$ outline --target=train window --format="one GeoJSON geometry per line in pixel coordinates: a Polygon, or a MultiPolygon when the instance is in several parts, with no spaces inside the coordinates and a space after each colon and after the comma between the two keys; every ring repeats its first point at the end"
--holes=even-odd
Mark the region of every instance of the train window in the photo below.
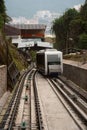
{"type": "Polygon", "coordinates": [[[55,65],[61,64],[60,57],[59,59],[58,55],[47,55],[47,58],[48,64],[52,65],[57,64],[55,65]]]}
{"type": "Polygon", "coordinates": [[[37,58],[36,56],[37,60],[37,62],[40,67],[46,66],[45,65],[45,58],[44,54],[37,54],[37,58]]]}
{"type": "Polygon", "coordinates": [[[53,61],[55,62],[52,61],[47,63],[49,64],[47,65],[60,65],[62,63],[58,61],[59,62],[53,61]]]}

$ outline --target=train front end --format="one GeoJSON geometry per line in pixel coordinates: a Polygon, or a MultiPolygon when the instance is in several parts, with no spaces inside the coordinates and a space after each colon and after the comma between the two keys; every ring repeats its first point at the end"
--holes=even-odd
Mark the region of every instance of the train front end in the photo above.
{"type": "Polygon", "coordinates": [[[52,52],[47,54],[47,74],[51,76],[56,76],[61,75],[63,71],[62,60],[62,52],[56,51],[58,52],[53,52],[52,54],[52,52]]]}

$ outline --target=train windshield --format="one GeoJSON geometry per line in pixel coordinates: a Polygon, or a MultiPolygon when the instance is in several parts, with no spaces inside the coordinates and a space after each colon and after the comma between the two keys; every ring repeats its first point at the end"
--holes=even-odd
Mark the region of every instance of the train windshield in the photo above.
{"type": "Polygon", "coordinates": [[[58,55],[47,55],[47,60],[49,65],[56,65],[61,64],[60,57],[59,59],[58,55]]]}

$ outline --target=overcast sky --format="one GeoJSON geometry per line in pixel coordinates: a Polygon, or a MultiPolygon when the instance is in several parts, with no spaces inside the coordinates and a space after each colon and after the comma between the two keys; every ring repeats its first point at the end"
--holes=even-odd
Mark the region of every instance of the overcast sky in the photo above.
{"type": "Polygon", "coordinates": [[[74,7],[76,5],[82,4],[86,1],[84,0],[5,0],[6,5],[7,9],[7,12],[9,16],[14,17],[18,17],[20,16],[28,18],[32,18],[38,11],[47,10],[51,12],[59,13],[63,13],[65,10],[65,9],[74,7]]]}

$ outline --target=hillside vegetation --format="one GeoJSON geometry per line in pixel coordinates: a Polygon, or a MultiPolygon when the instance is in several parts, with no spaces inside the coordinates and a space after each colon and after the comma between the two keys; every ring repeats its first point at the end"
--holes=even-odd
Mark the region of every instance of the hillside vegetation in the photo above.
{"type": "Polygon", "coordinates": [[[13,60],[15,63],[19,71],[21,71],[27,67],[28,67],[28,64],[25,58],[22,54],[20,54],[18,50],[14,45],[10,43],[9,48],[9,50],[13,60]]]}
{"type": "Polygon", "coordinates": [[[13,60],[16,65],[19,71],[21,71],[21,70],[26,68],[28,66],[28,62],[27,64],[25,57],[21,54],[20,54],[18,50],[10,41],[11,40],[5,40],[5,38],[1,33],[0,38],[0,65],[5,64],[7,64],[7,59],[8,61],[8,67],[9,65],[13,60]],[[7,55],[8,53],[8,57],[7,55]]]}
{"type": "Polygon", "coordinates": [[[18,78],[19,73],[24,69],[28,67],[28,64],[25,58],[22,54],[20,54],[18,50],[10,41],[6,40],[4,36],[2,35],[0,35],[0,65],[4,65],[3,64],[8,66],[8,73],[7,78],[8,76],[8,83],[7,81],[8,85],[8,89],[12,90],[13,89],[16,82],[17,81],[15,75],[13,74],[17,73],[18,74],[17,77],[18,78]],[[14,78],[16,79],[13,79],[14,78]]]}
{"type": "Polygon", "coordinates": [[[77,10],[73,8],[73,9],[71,8],[64,12],[64,13],[61,17],[57,18],[53,21],[52,30],[55,34],[56,35],[56,39],[55,48],[57,48],[59,50],[67,49],[68,48],[72,47],[72,48],[87,49],[87,0],[86,0],[84,4],[84,6],[83,4],[78,12],[77,10]]]}

